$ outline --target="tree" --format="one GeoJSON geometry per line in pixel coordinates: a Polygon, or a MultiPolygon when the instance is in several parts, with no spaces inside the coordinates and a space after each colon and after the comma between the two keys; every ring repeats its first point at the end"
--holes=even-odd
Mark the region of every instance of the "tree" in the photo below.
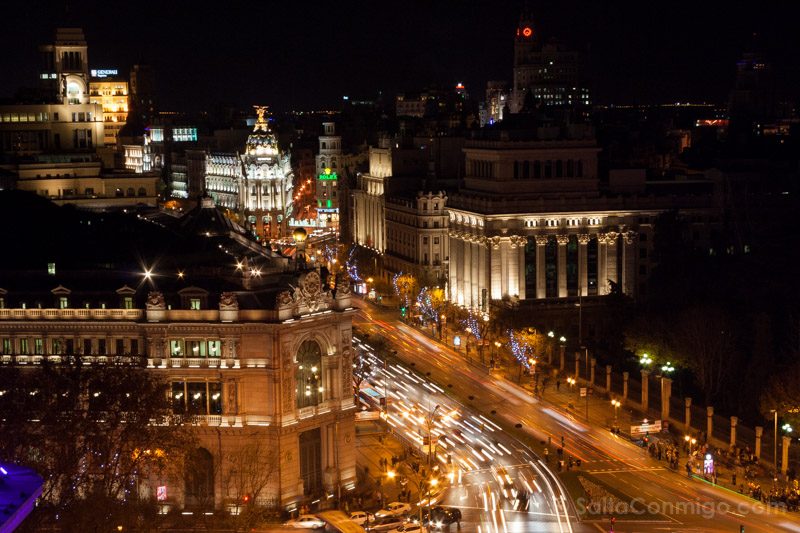
{"type": "Polygon", "coordinates": [[[353,380],[354,392],[356,403],[358,403],[358,396],[361,383],[371,375],[372,371],[372,363],[365,350],[358,348],[356,350],[353,362],[353,380]]]}
{"type": "Polygon", "coordinates": [[[248,529],[260,524],[263,520],[265,511],[264,500],[267,492],[279,467],[279,456],[278,447],[269,443],[256,433],[245,438],[246,444],[234,452],[226,455],[223,459],[227,464],[223,470],[226,474],[223,479],[223,486],[227,495],[233,499],[238,508],[240,506],[237,522],[243,527],[248,529]]]}
{"type": "MultiPolygon", "coordinates": [[[[773,418],[772,411],[777,411],[781,417],[795,427],[800,427],[800,363],[795,363],[782,369],[778,376],[770,379],[760,398],[760,412],[766,418],[773,418]]],[[[800,352],[795,355],[800,356],[800,352]]]]}
{"type": "Polygon", "coordinates": [[[58,364],[44,363],[34,368],[0,367],[0,431],[5,436],[0,441],[0,456],[25,464],[36,470],[45,480],[42,498],[46,504],[39,507],[39,519],[52,519],[51,513],[87,530],[116,521],[135,527],[137,522],[140,482],[150,475],[171,476],[193,444],[193,437],[182,427],[170,426],[171,407],[164,383],[144,368],[134,366],[84,365],[79,356],[58,364]]]}

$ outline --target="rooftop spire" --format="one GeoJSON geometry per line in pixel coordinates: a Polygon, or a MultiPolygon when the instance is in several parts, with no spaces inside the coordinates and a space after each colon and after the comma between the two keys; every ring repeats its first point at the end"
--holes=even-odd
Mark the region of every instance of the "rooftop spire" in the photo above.
{"type": "Polygon", "coordinates": [[[254,132],[262,131],[268,134],[270,131],[268,119],[266,116],[268,112],[268,106],[253,106],[256,111],[257,116],[257,120],[254,126],[254,132]]]}

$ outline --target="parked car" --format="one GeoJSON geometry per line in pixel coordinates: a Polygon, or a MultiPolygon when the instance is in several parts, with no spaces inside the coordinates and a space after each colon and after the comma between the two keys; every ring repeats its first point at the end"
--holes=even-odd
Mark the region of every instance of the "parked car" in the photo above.
{"type": "Polygon", "coordinates": [[[351,513],[349,517],[351,521],[358,525],[364,525],[365,523],[374,521],[375,518],[373,514],[365,511],[355,511],[351,513]]]}
{"type": "Polygon", "coordinates": [[[374,531],[381,532],[389,531],[397,528],[403,525],[406,521],[404,517],[397,515],[399,516],[394,516],[378,517],[368,523],[365,529],[370,532],[374,531]]]}
{"type": "Polygon", "coordinates": [[[406,514],[411,511],[411,506],[409,503],[399,502],[391,502],[384,508],[380,510],[375,513],[375,517],[381,518],[379,517],[396,516],[406,514]]]}
{"type": "Polygon", "coordinates": [[[325,527],[326,523],[321,519],[313,515],[301,515],[296,518],[288,521],[284,523],[284,526],[301,529],[320,529],[325,527]]]}

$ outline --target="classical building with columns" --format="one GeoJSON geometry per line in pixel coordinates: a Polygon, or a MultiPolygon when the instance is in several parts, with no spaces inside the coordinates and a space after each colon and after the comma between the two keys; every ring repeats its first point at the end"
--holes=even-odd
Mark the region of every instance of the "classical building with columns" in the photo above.
{"type": "Polygon", "coordinates": [[[513,140],[507,133],[498,140],[479,139],[467,141],[465,150],[467,174],[459,191],[450,195],[448,202],[450,246],[450,300],[458,305],[485,310],[489,302],[499,300],[556,302],[561,298],[602,296],[615,291],[634,297],[642,291],[651,267],[653,228],[656,218],[666,210],[678,210],[697,225],[693,239],[707,241],[713,228],[720,224],[720,212],[714,201],[713,183],[704,176],[683,183],[683,188],[671,187],[675,182],[648,182],[645,173],[613,172],[609,183],[601,183],[598,174],[597,155],[599,151],[589,129],[585,127],[543,128],[521,140],[513,140]]]}

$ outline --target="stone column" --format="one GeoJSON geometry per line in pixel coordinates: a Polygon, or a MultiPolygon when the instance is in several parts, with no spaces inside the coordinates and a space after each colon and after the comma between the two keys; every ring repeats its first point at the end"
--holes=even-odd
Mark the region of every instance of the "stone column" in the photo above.
{"type": "Polygon", "coordinates": [[[451,242],[451,254],[452,258],[450,268],[451,278],[451,301],[457,304],[463,304],[463,289],[462,285],[463,279],[463,256],[460,254],[463,246],[462,234],[458,233],[454,233],[451,242]]]}
{"type": "Polygon", "coordinates": [[[587,247],[590,237],[588,234],[578,234],[578,251],[579,285],[579,294],[583,296],[588,296],[588,278],[587,247]]]}
{"type": "Polygon", "coordinates": [[[519,287],[520,283],[519,274],[519,246],[521,237],[517,236],[512,236],[509,243],[508,260],[508,296],[519,296],[519,287]]]}
{"type": "Polygon", "coordinates": [[[597,236],[598,245],[597,270],[597,295],[604,295],[608,293],[608,287],[606,271],[607,256],[606,233],[598,233],[597,236]]]}
{"type": "Polygon", "coordinates": [[[788,469],[789,449],[791,438],[792,437],[784,435],[782,438],[782,445],[781,468],[781,474],[785,475],[788,469]]]}
{"type": "Polygon", "coordinates": [[[714,406],[707,406],[707,442],[711,443],[710,442],[713,435],[713,424],[714,406]]]}
{"type": "Polygon", "coordinates": [[[621,275],[623,292],[628,295],[634,295],[636,292],[636,281],[638,273],[636,269],[637,260],[636,247],[636,233],[632,231],[623,233],[623,271],[621,275]]]}
{"type": "MultiPolygon", "coordinates": [[[[482,290],[485,286],[480,276],[480,259],[481,247],[478,240],[478,237],[473,236],[472,242],[470,243],[472,267],[471,280],[473,289],[473,305],[476,307],[480,307],[482,303],[482,290]]],[[[487,305],[488,307],[489,296],[487,292],[487,305]]]]}
{"type": "Polygon", "coordinates": [[[565,367],[565,347],[562,343],[559,348],[560,348],[560,370],[564,371],[565,367]]]}
{"type": "Polygon", "coordinates": [[[596,358],[591,358],[590,363],[590,375],[589,380],[592,386],[595,384],[596,358]]]}
{"type": "Polygon", "coordinates": [[[545,258],[545,247],[547,243],[547,235],[538,235],[535,237],[536,243],[536,277],[537,281],[536,286],[536,299],[542,299],[546,298],[546,288],[545,267],[546,263],[545,258]]]}
{"type": "Polygon", "coordinates": [[[557,241],[558,245],[557,256],[558,282],[558,297],[561,298],[567,297],[567,277],[566,273],[567,267],[567,245],[569,241],[569,235],[557,235],[557,241]]]}
{"type": "Polygon", "coordinates": [[[731,424],[730,437],[730,447],[733,448],[736,444],[736,427],[739,419],[735,416],[731,416],[730,419],[731,424]]]}
{"type": "Polygon", "coordinates": [[[509,278],[508,274],[509,270],[508,266],[509,264],[509,243],[507,239],[503,239],[500,244],[501,262],[501,293],[503,297],[509,294],[509,278]]]}
{"type": "Polygon", "coordinates": [[[641,370],[641,403],[642,409],[646,415],[649,408],[649,371],[645,370],[641,370]]]}
{"type": "Polygon", "coordinates": [[[672,380],[669,378],[661,376],[661,420],[669,420],[670,412],[670,408],[671,390],[672,380]]]}
{"type": "Polygon", "coordinates": [[[525,252],[527,241],[526,237],[519,237],[518,258],[518,276],[519,284],[518,291],[519,299],[523,300],[527,298],[525,273],[526,269],[525,256],[525,252]]]}
{"type": "Polygon", "coordinates": [[[761,451],[761,443],[763,432],[763,426],[755,426],[755,445],[754,452],[756,459],[760,459],[761,451]]]}
{"type": "Polygon", "coordinates": [[[463,236],[459,258],[462,265],[461,272],[461,277],[462,287],[461,291],[463,295],[463,305],[468,307],[471,306],[471,284],[470,279],[472,271],[470,261],[470,240],[472,236],[465,234],[463,236]]]}
{"type": "Polygon", "coordinates": [[[609,232],[607,235],[607,257],[606,276],[607,278],[606,283],[610,280],[616,283],[619,283],[618,268],[617,269],[618,238],[619,234],[615,232],[609,232]]]}
{"type": "Polygon", "coordinates": [[[629,372],[625,371],[623,373],[623,395],[622,393],[623,402],[626,402],[628,397],[628,388],[629,376],[629,372]]]}
{"type": "Polygon", "coordinates": [[[691,428],[691,412],[692,398],[688,396],[685,400],[685,432],[689,432],[691,428]]]}
{"type": "Polygon", "coordinates": [[[494,237],[488,241],[491,251],[490,263],[491,279],[491,288],[490,292],[492,300],[498,300],[502,298],[502,276],[501,265],[500,242],[500,238],[494,237]]]}
{"type": "Polygon", "coordinates": [[[487,258],[486,237],[479,237],[476,245],[476,249],[478,257],[478,279],[479,293],[482,298],[483,294],[483,290],[486,289],[487,293],[487,300],[491,300],[491,290],[488,281],[486,269],[487,265],[487,258]]]}
{"type": "Polygon", "coordinates": [[[606,365],[606,390],[609,394],[611,391],[611,382],[612,366],[610,365],[606,365]]]}
{"type": "Polygon", "coordinates": [[[579,372],[580,357],[580,353],[576,351],[574,356],[575,362],[575,378],[578,379],[580,375],[579,372]]]}

